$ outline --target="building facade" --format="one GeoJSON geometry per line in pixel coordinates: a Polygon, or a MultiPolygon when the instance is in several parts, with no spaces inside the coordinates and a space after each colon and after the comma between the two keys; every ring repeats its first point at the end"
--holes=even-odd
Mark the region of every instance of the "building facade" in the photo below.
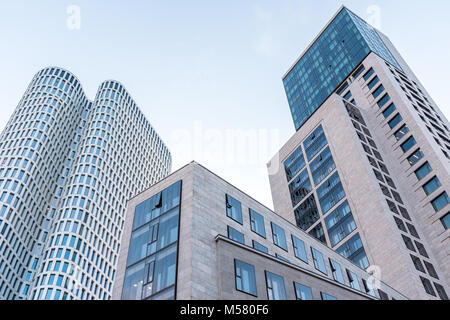
{"type": "Polygon", "coordinates": [[[197,163],[192,162],[146,190],[129,201],[125,221],[116,279],[113,291],[113,299],[138,300],[176,299],[183,300],[296,300],[326,300],[330,299],[357,300],[384,299],[405,299],[407,298],[385,284],[374,281],[372,276],[357,265],[332,250],[297,227],[197,163]]]}
{"type": "Polygon", "coordinates": [[[343,7],[337,13],[283,78],[297,132],[268,164],[275,211],[279,214],[363,268],[378,265],[381,279],[408,297],[414,299],[448,299],[450,280],[449,199],[450,185],[450,134],[448,121],[386,36],[343,7]]]}
{"type": "Polygon", "coordinates": [[[171,157],[170,152],[140,110],[122,84],[115,81],[106,81],[101,84],[94,101],[88,100],[78,79],[71,73],[60,68],[52,67],[41,70],[36,74],[0,137],[0,299],[110,299],[114,279],[127,199],[168,175],[171,169],[171,157]]]}

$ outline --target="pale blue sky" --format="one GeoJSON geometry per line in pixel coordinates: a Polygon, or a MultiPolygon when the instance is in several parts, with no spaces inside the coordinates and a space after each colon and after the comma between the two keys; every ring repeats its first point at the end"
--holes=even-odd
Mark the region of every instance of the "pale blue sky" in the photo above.
{"type": "Polygon", "coordinates": [[[163,1],[135,0],[44,0],[36,1],[26,0],[1,1],[0,20],[1,49],[0,56],[0,83],[1,109],[0,128],[3,128],[33,76],[41,68],[51,65],[63,67],[74,73],[80,79],[89,98],[93,99],[99,84],[106,79],[114,79],[123,83],[172,151],[175,170],[193,158],[271,208],[272,203],[265,165],[271,157],[295,131],[280,78],[343,3],[363,18],[369,18],[368,8],[373,5],[380,7],[381,29],[392,41],[446,115],[449,116],[448,89],[449,61],[450,1],[386,0],[381,1],[291,0],[267,1],[225,0],[167,0],[163,1]],[[259,134],[258,149],[234,147],[230,136],[239,132],[259,134]],[[66,25],[67,9],[71,5],[78,5],[81,10],[81,30],[69,30],[66,25]]]}

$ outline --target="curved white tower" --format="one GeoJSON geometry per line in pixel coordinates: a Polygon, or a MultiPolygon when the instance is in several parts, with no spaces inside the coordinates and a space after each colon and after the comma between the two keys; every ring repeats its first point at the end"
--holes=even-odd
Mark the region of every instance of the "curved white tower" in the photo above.
{"type": "Polygon", "coordinates": [[[115,81],[107,81],[101,84],[94,102],[87,99],[77,78],[66,70],[51,67],[42,70],[36,75],[0,137],[0,299],[110,299],[127,199],[168,175],[171,169],[171,154],[123,86],[115,81]]]}

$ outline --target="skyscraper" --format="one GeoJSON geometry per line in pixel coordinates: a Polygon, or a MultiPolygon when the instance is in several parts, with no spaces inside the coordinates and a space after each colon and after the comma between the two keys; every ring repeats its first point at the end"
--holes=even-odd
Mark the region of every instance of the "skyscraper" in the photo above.
{"type": "Polygon", "coordinates": [[[42,70],[36,74],[0,137],[0,299],[110,299],[124,220],[126,201],[133,195],[166,176],[171,171],[171,156],[168,149],[123,86],[115,81],[106,81],[100,85],[94,101],[88,100],[78,79],[71,73],[60,68],[50,67],[42,70]]]}
{"type": "Polygon", "coordinates": [[[270,179],[275,211],[335,250],[364,268],[377,265],[381,279],[411,299],[447,299],[450,282],[450,236],[449,225],[450,197],[450,124],[387,37],[343,6],[284,76],[283,80],[294,123],[297,131],[268,165],[270,169],[270,179]]]}

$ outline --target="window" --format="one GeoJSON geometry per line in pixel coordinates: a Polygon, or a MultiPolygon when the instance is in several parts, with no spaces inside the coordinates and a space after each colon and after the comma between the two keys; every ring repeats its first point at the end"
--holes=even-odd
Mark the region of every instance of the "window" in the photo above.
{"type": "Polygon", "coordinates": [[[430,263],[424,260],[424,264],[427,270],[429,275],[434,278],[439,280],[439,278],[435,269],[433,265],[430,263]]]}
{"type": "Polygon", "coordinates": [[[341,246],[335,250],[346,258],[352,261],[363,269],[369,268],[369,263],[359,234],[358,233],[341,246]]]}
{"type": "Polygon", "coordinates": [[[416,251],[412,240],[408,237],[404,235],[402,235],[402,237],[405,243],[406,247],[410,250],[414,252],[416,251]]]}
{"type": "Polygon", "coordinates": [[[274,223],[272,222],[271,224],[272,228],[273,240],[274,244],[279,247],[286,251],[288,251],[286,240],[285,233],[284,229],[283,229],[274,223]]]}
{"type": "Polygon", "coordinates": [[[408,132],[409,134],[409,128],[405,125],[404,125],[393,135],[396,137],[397,141],[401,140],[408,132]]]}
{"type": "Polygon", "coordinates": [[[319,202],[321,206],[323,214],[325,214],[341,200],[345,197],[345,194],[338,172],[335,172],[331,177],[320,186],[317,190],[317,194],[319,198],[319,202]]]}
{"type": "Polygon", "coordinates": [[[393,119],[388,122],[389,127],[392,129],[396,127],[403,119],[401,115],[399,114],[397,114],[397,115],[393,117],[393,119]]]}
{"type": "Polygon", "coordinates": [[[386,119],[397,109],[395,105],[393,104],[395,103],[391,103],[389,107],[387,107],[383,113],[384,118],[386,118],[386,119]]]}
{"type": "Polygon", "coordinates": [[[308,263],[308,260],[305,246],[304,242],[293,235],[292,236],[292,240],[294,251],[294,255],[299,259],[306,263],[308,263]]]}
{"type": "Polygon", "coordinates": [[[356,224],[347,201],[342,204],[325,218],[325,222],[328,232],[332,248],[345,238],[349,234],[356,229],[356,224]]]}
{"type": "Polygon", "coordinates": [[[320,151],[327,143],[323,129],[321,125],[304,141],[304,146],[307,157],[309,161],[316,155],[320,152],[320,151]]]}
{"type": "Polygon", "coordinates": [[[371,282],[368,282],[364,279],[362,279],[363,284],[365,292],[370,295],[374,297],[377,297],[372,284],[371,282]]]}
{"type": "Polygon", "coordinates": [[[410,255],[414,265],[417,270],[423,273],[425,273],[425,268],[424,268],[422,263],[420,259],[417,257],[413,255],[410,255]]]}
{"type": "Polygon", "coordinates": [[[411,235],[417,238],[418,239],[420,239],[419,235],[415,227],[409,223],[407,222],[406,221],[406,225],[411,235]]]}
{"type": "Polygon", "coordinates": [[[372,89],[378,82],[379,84],[379,80],[378,76],[376,76],[368,83],[367,87],[368,85],[369,89],[372,89]]]}
{"type": "Polygon", "coordinates": [[[443,193],[431,202],[433,207],[434,208],[436,212],[438,212],[448,205],[447,204],[450,202],[450,199],[445,191],[444,193],[443,193]]]}
{"type": "Polygon", "coordinates": [[[381,108],[391,99],[388,93],[386,93],[377,103],[378,107],[381,108]]]}
{"type": "Polygon", "coordinates": [[[313,236],[314,237],[323,243],[326,244],[326,239],[322,223],[318,223],[311,231],[310,229],[309,235],[313,236]]]}
{"type": "Polygon", "coordinates": [[[251,230],[264,238],[266,238],[266,236],[264,220],[263,216],[251,209],[249,209],[250,221],[251,226],[251,230]]]}
{"type": "Polygon", "coordinates": [[[333,260],[330,258],[329,260],[332,273],[333,277],[334,280],[340,283],[345,285],[345,281],[343,275],[341,265],[337,262],[333,260]]]}
{"type": "Polygon", "coordinates": [[[313,179],[316,186],[320,184],[336,167],[336,166],[332,157],[331,152],[329,147],[327,147],[312,163],[311,161],[310,167],[313,179]]]}
{"type": "Polygon", "coordinates": [[[312,188],[307,169],[306,171],[305,169],[298,177],[294,179],[294,180],[289,186],[291,197],[293,207],[294,207],[299,203],[312,191],[312,188]]]}
{"type": "Polygon", "coordinates": [[[313,297],[311,288],[298,283],[294,282],[294,286],[297,300],[313,300],[313,297]]]}
{"type": "Polygon", "coordinates": [[[323,254],[319,251],[311,247],[312,256],[314,261],[315,268],[319,271],[325,274],[328,274],[326,268],[324,259],[323,254]]]}
{"type": "Polygon", "coordinates": [[[375,99],[380,96],[382,92],[384,92],[385,89],[383,85],[380,85],[372,94],[375,99]]]}
{"type": "Polygon", "coordinates": [[[286,294],[284,283],[284,279],[280,276],[267,271],[265,273],[266,277],[267,291],[269,300],[285,300],[287,299],[286,294]]]}
{"type": "Polygon", "coordinates": [[[409,157],[408,158],[408,162],[409,162],[411,166],[413,166],[423,158],[424,156],[423,152],[419,149],[418,149],[409,157]]]}
{"type": "Polygon", "coordinates": [[[277,253],[275,255],[276,258],[284,262],[290,263],[290,261],[285,258],[277,253]]]}
{"type": "Polygon", "coordinates": [[[436,294],[432,286],[431,282],[427,279],[423,277],[420,277],[421,280],[425,290],[429,295],[436,296],[436,294]]]}
{"type": "Polygon", "coordinates": [[[366,82],[374,73],[374,69],[372,68],[370,68],[364,75],[363,77],[366,82]]]}
{"type": "Polygon", "coordinates": [[[230,226],[228,226],[228,238],[239,243],[244,244],[245,244],[244,234],[243,234],[230,226]]]}
{"type": "Polygon", "coordinates": [[[358,281],[357,275],[351,271],[347,269],[346,270],[350,285],[353,289],[361,291],[361,289],[360,285],[358,281]]]}
{"type": "Polygon", "coordinates": [[[254,296],[257,296],[256,280],[255,275],[255,270],[254,266],[238,260],[235,260],[235,281],[237,290],[254,296]]]}
{"type": "Polygon", "coordinates": [[[425,191],[426,195],[430,195],[438,189],[441,185],[441,184],[437,176],[435,176],[428,182],[424,185],[423,186],[423,190],[425,191]]]}
{"type": "Polygon", "coordinates": [[[438,294],[442,301],[443,300],[449,300],[449,299],[445,290],[443,286],[439,284],[435,283],[434,283],[436,290],[438,294]]]}
{"type": "Polygon", "coordinates": [[[333,296],[323,292],[321,292],[322,301],[323,300],[337,300],[337,298],[333,296]]]}
{"type": "Polygon", "coordinates": [[[401,148],[405,153],[411,149],[415,144],[416,146],[416,141],[414,137],[412,136],[404,142],[401,146],[401,148]]]}
{"type": "Polygon", "coordinates": [[[448,213],[442,218],[441,217],[441,221],[445,229],[448,230],[450,227],[450,212],[448,213]]]}
{"type": "Polygon", "coordinates": [[[306,165],[302,150],[300,145],[296,150],[284,163],[287,178],[288,182],[292,180],[305,166],[306,165]]]}
{"type": "Polygon", "coordinates": [[[362,65],[359,67],[358,68],[352,76],[356,79],[357,78],[365,71],[365,69],[364,65],[362,65]]]}
{"type": "Polygon", "coordinates": [[[242,213],[241,203],[230,196],[226,194],[226,200],[227,216],[232,219],[241,224],[243,224],[242,213]]]}
{"type": "Polygon", "coordinates": [[[432,171],[432,169],[431,165],[427,162],[425,164],[420,167],[420,168],[415,171],[416,177],[417,175],[418,180],[421,180],[426,176],[432,171]]]}
{"type": "Polygon", "coordinates": [[[315,199],[314,194],[313,194],[308,198],[294,210],[294,214],[296,219],[296,223],[299,228],[305,231],[315,224],[314,223],[318,221],[320,217],[317,207],[315,199]]]}
{"type": "Polygon", "coordinates": [[[418,250],[421,255],[427,258],[429,258],[428,254],[423,244],[417,241],[415,241],[416,246],[418,250]]]}
{"type": "Polygon", "coordinates": [[[348,91],[343,98],[346,100],[349,100],[352,96],[352,95],[351,91],[348,91]]]}
{"type": "Polygon", "coordinates": [[[268,254],[269,252],[268,253],[268,248],[264,246],[258,242],[254,240],[253,241],[253,248],[263,253],[268,254]]]}

